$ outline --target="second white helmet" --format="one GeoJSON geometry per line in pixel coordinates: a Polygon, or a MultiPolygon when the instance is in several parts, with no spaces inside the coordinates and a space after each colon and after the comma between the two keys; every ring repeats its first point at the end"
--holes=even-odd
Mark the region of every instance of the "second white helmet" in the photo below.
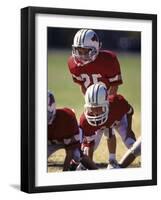
{"type": "Polygon", "coordinates": [[[98,35],[92,30],[88,29],[80,29],[75,35],[72,47],[72,54],[74,58],[76,63],[80,65],[84,65],[89,63],[95,60],[99,52],[100,48],[100,44],[98,35]],[[81,55],[78,49],[79,48],[83,48],[88,50],[88,51],[85,55],[81,55]]]}
{"type": "Polygon", "coordinates": [[[107,121],[108,117],[109,109],[108,93],[107,89],[105,85],[101,83],[97,83],[95,84],[94,84],[89,87],[88,88],[86,92],[85,97],[84,113],[87,120],[90,125],[95,126],[99,126],[103,124],[107,121]],[[100,113],[96,115],[92,112],[95,110],[98,110],[98,108],[101,108],[101,112],[98,112],[100,113]]]}

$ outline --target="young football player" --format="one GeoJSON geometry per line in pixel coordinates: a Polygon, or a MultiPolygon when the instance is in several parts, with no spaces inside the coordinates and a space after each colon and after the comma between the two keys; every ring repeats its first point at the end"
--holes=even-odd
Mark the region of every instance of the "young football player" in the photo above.
{"type": "Polygon", "coordinates": [[[84,140],[83,145],[84,151],[92,160],[94,150],[96,149],[99,143],[103,133],[107,138],[107,143],[109,148],[109,143],[110,141],[109,156],[109,162],[108,169],[115,168],[120,168],[116,160],[115,153],[115,140],[113,140],[114,134],[113,128],[117,129],[123,141],[127,148],[130,148],[135,141],[135,136],[132,130],[132,121],[133,109],[131,105],[125,100],[123,96],[119,95],[111,95],[109,98],[107,89],[105,85],[100,83],[90,85],[87,90],[85,95],[85,99],[84,112],[80,119],[80,126],[83,131],[84,136],[84,140]]]}
{"type": "MultiPolygon", "coordinates": [[[[98,36],[95,31],[88,29],[81,29],[75,34],[72,47],[72,55],[69,57],[68,62],[68,66],[74,82],[80,85],[81,90],[84,95],[86,91],[89,86],[98,82],[101,82],[105,84],[108,90],[108,95],[112,95],[117,93],[118,87],[122,82],[121,72],[119,63],[116,55],[114,52],[105,50],[101,50],[101,43],[98,36]]],[[[116,139],[115,134],[112,139],[108,143],[109,149],[114,152],[116,151],[116,139]]]]}
{"type": "Polygon", "coordinates": [[[109,96],[110,94],[114,94],[117,92],[118,86],[118,85],[122,84],[122,81],[120,67],[118,60],[115,53],[111,51],[103,50],[101,50],[101,43],[98,36],[95,31],[88,29],[81,29],[75,34],[73,43],[72,48],[72,56],[69,57],[68,62],[68,66],[74,82],[80,85],[82,93],[85,94],[86,90],[89,86],[98,82],[103,82],[106,86],[108,88],[109,96]]]}
{"type": "Polygon", "coordinates": [[[82,133],[78,126],[77,120],[75,114],[71,109],[67,108],[56,109],[55,100],[53,94],[50,92],[48,92],[48,157],[53,153],[58,150],[62,148],[64,148],[66,153],[66,156],[64,162],[63,171],[74,170],[78,166],[79,162],[83,162],[81,163],[88,169],[97,169],[97,166],[86,156],[81,156],[80,148],[80,144],[82,139],[82,133]]]}

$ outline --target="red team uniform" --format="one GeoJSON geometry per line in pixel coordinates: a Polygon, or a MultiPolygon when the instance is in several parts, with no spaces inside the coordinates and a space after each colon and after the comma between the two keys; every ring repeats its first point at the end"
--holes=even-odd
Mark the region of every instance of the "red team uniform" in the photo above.
{"type": "Polygon", "coordinates": [[[63,171],[76,170],[76,169],[79,164],[79,163],[83,163],[87,169],[95,169],[99,168],[86,156],[81,154],[80,147],[82,140],[82,132],[78,125],[77,120],[75,114],[71,109],[67,108],[56,109],[56,105],[54,96],[49,90],[48,93],[48,150],[48,159],[50,155],[54,153],[58,150],[62,148],[65,149],[65,157],[63,167],[63,171]]]}
{"type": "MultiPolygon", "coordinates": [[[[120,95],[115,95],[117,96],[110,96],[109,101],[109,110],[108,119],[105,123],[100,126],[93,126],[89,124],[84,114],[83,113],[80,119],[80,127],[82,128],[84,136],[85,136],[87,144],[88,143],[93,142],[95,141],[93,141],[95,137],[94,136],[98,130],[103,130],[108,128],[109,130],[109,137],[111,136],[112,132],[112,128],[117,126],[122,120],[124,116],[128,113],[130,114],[132,112],[132,108],[124,98],[124,97],[120,95]]],[[[122,125],[125,126],[125,125],[126,124],[122,125]]]]}
{"type": "Polygon", "coordinates": [[[84,66],[78,66],[78,65],[72,55],[68,60],[68,65],[70,72],[72,75],[73,81],[77,83],[86,91],[86,90],[89,86],[98,82],[103,82],[106,86],[108,89],[110,86],[114,86],[122,84],[122,80],[121,75],[120,66],[116,56],[113,52],[110,51],[100,50],[98,55],[94,61],[89,63],[84,66]]]}
{"type": "MultiPolygon", "coordinates": [[[[48,124],[48,141],[52,144],[58,145],[57,146],[58,148],[60,144],[60,147],[68,148],[72,148],[79,147],[80,143],[79,127],[78,126],[75,114],[71,109],[67,108],[62,108],[64,109],[56,109],[56,113],[55,118],[52,123],[53,124],[48,124]]],[[[57,150],[56,146],[55,149],[54,148],[51,150],[53,153],[53,149],[56,150],[57,150]]]]}

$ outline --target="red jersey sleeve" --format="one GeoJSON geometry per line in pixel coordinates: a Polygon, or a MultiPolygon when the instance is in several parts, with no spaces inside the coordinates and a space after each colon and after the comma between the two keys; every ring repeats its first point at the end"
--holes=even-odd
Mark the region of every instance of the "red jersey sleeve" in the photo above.
{"type": "Polygon", "coordinates": [[[123,96],[119,95],[110,95],[109,98],[109,112],[108,119],[106,123],[107,128],[108,127],[112,127],[117,123],[115,122],[119,122],[125,114],[129,114],[127,113],[131,112],[132,108],[130,104],[125,100],[123,96]]]}
{"type": "Polygon", "coordinates": [[[129,113],[130,114],[133,110],[132,106],[131,106],[125,98],[121,95],[116,95],[117,100],[115,101],[118,101],[121,109],[123,113],[129,113]]]}
{"type": "Polygon", "coordinates": [[[82,79],[79,75],[78,73],[77,75],[76,68],[77,67],[75,62],[74,61],[73,57],[71,55],[68,59],[68,67],[71,74],[72,78],[74,82],[80,85],[82,85],[83,80],[82,79]]]}
{"type": "Polygon", "coordinates": [[[75,134],[79,134],[77,133],[79,132],[78,125],[75,113],[74,112],[74,111],[68,108],[63,108],[62,111],[63,109],[65,113],[68,113],[66,114],[70,117],[68,117],[68,121],[66,122],[69,122],[69,126],[71,130],[71,133],[75,134]]]}
{"type": "Polygon", "coordinates": [[[68,139],[74,137],[79,134],[79,129],[76,117],[74,112],[70,109],[66,108],[61,108],[63,109],[57,109],[56,112],[56,116],[51,125],[48,125],[48,138],[49,140],[53,140],[64,141],[64,139],[68,139]]]}
{"type": "Polygon", "coordinates": [[[119,85],[123,83],[122,79],[120,65],[117,57],[112,51],[111,56],[112,54],[111,58],[111,62],[110,60],[112,72],[109,77],[108,73],[107,75],[108,81],[110,86],[112,86],[119,85]]]}

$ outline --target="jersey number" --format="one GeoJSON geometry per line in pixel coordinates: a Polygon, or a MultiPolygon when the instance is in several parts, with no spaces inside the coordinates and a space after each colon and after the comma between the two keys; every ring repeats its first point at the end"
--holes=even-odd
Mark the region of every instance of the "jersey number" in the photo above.
{"type": "Polygon", "coordinates": [[[95,84],[100,81],[97,80],[102,77],[101,74],[93,74],[90,76],[87,74],[81,74],[81,77],[84,81],[84,85],[86,89],[91,83],[95,84]]]}

